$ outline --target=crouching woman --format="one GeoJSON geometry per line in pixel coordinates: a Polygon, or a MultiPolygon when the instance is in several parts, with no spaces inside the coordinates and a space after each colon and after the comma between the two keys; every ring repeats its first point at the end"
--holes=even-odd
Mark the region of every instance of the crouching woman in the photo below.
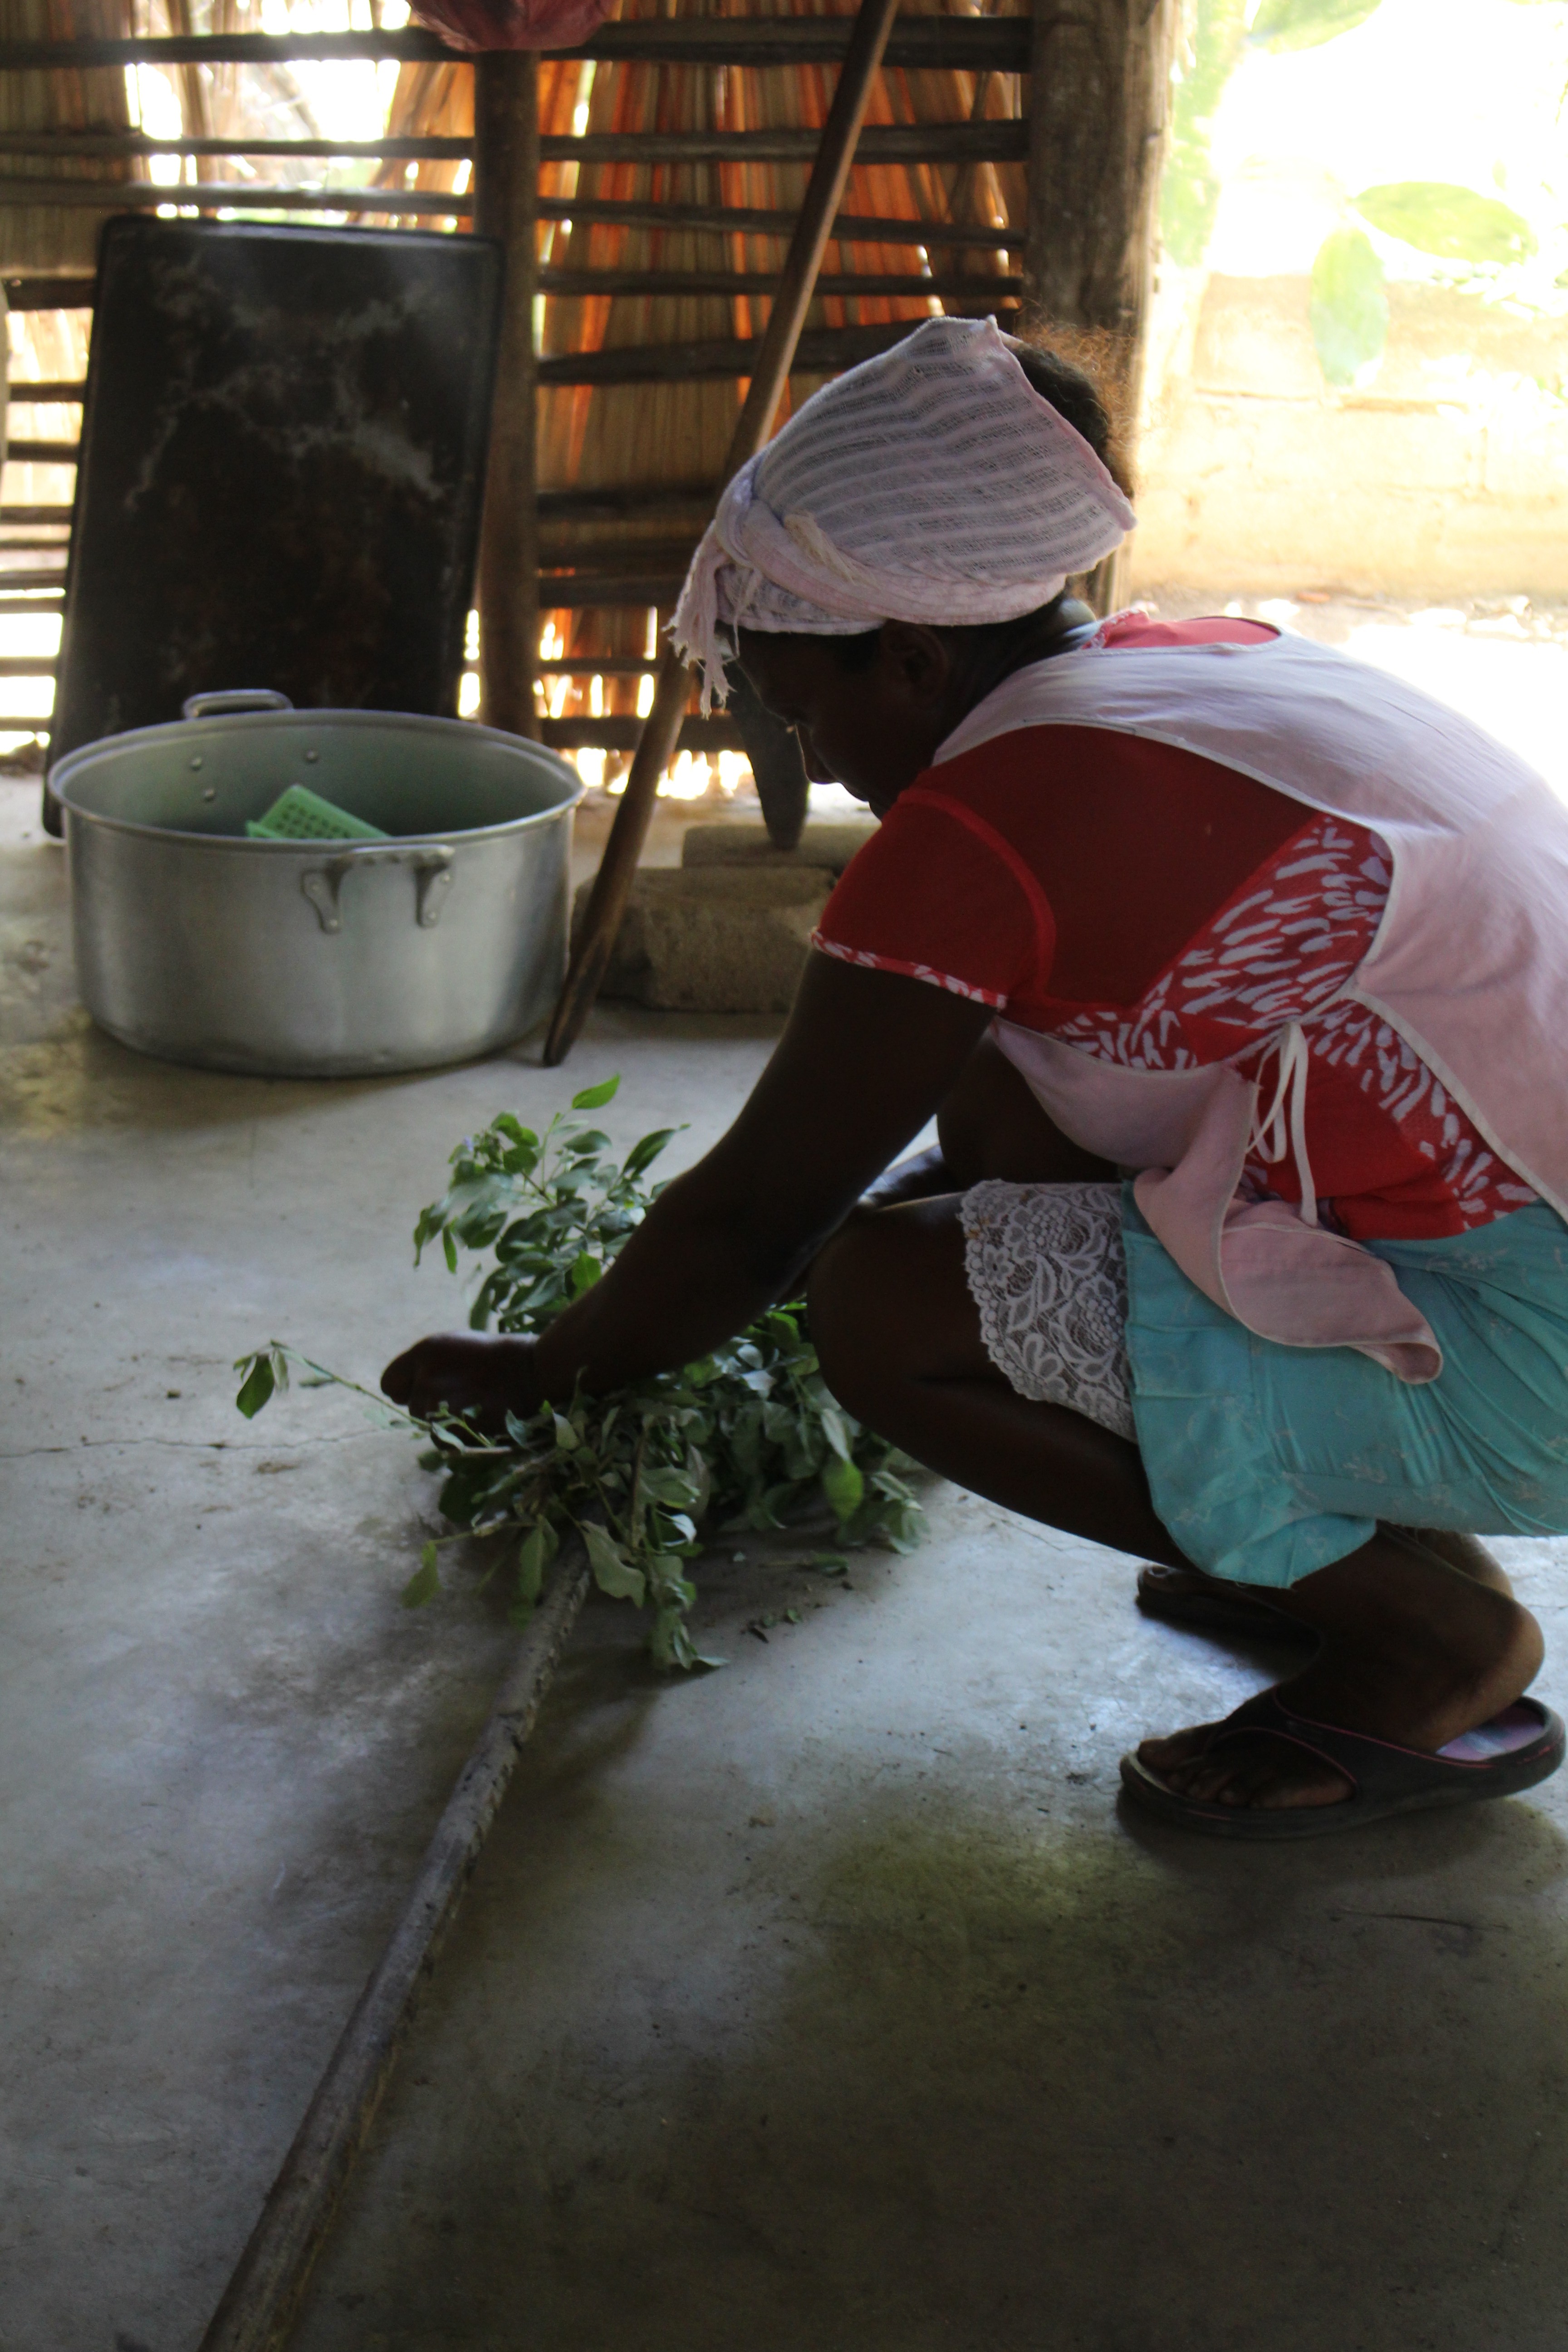
{"type": "Polygon", "coordinates": [[[1405,1810],[1515,1793],[1562,1761],[1563,1725],[1526,1692],[1542,1662],[1541,1634],[1479,1536],[1568,1532],[1568,814],[1512,755],[1426,697],[1336,654],[1242,621],[1093,623],[1063,590],[1132,526],[1100,405],[1086,378],[982,324],[940,319],[817,394],[731,486],[689,575],[676,633],[713,687],[736,657],[761,698],[882,822],[830,899],[783,1041],[727,1136],[664,1195],[610,1273],[537,1343],[430,1339],[388,1368],[386,1391],[416,1410],[529,1411],[578,1381],[599,1391],[698,1357],[805,1279],[826,1377],[849,1410],[939,1473],[1034,1518],[1143,1559],[1142,1601],[1165,1615],[1298,1632],[1309,1654],[1298,1672],[1222,1722],[1147,1740],[1122,1766],[1132,1800],[1191,1828],[1246,1838],[1321,1834],[1405,1810]],[[940,1147],[900,1170],[892,1163],[934,1114],[940,1147]]]}

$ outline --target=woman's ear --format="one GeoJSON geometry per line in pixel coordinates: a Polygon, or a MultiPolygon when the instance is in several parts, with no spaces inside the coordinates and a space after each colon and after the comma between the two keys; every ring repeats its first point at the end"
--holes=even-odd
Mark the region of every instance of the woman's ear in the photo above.
{"type": "Polygon", "coordinates": [[[951,650],[939,630],[919,624],[889,619],[881,625],[879,655],[883,668],[918,708],[931,708],[943,701],[953,682],[954,667],[951,650]]]}

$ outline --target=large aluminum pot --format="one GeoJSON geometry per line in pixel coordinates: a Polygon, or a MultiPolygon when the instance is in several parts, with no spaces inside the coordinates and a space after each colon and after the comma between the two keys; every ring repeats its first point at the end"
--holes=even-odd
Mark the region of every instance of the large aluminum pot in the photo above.
{"type": "Polygon", "coordinates": [[[57,763],[49,780],[64,806],[79,984],[91,1017],[123,1043],[162,1058],[233,1071],[296,1076],[343,1076],[419,1069],[480,1055],[518,1038],[548,1012],[564,972],[573,810],[582,789],[576,772],[556,754],[521,739],[464,721],[369,711],[293,710],[280,695],[249,692],[192,698],[184,721],[142,729],[81,747],[57,763]],[[243,827],[296,782],[395,837],[365,843],[251,841],[243,827]]]}

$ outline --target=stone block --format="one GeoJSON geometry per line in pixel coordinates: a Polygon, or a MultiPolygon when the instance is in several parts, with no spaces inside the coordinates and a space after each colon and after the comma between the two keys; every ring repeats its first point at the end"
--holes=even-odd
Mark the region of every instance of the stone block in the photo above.
{"type": "Polygon", "coordinates": [[[868,816],[863,820],[807,822],[798,845],[791,851],[776,848],[761,821],[689,826],[685,836],[681,861],[686,868],[735,867],[754,868],[816,868],[838,876],[867,840],[878,830],[877,821],[868,816]]]}
{"type": "MultiPolygon", "coordinates": [[[[711,865],[639,870],[602,992],[655,1008],[702,1012],[775,1013],[788,1010],[808,952],[809,940],[833,887],[835,875],[825,867],[804,866],[792,859],[776,865],[711,865]]],[[[591,885],[584,883],[575,896],[574,939],[585,911],[591,885]]]]}

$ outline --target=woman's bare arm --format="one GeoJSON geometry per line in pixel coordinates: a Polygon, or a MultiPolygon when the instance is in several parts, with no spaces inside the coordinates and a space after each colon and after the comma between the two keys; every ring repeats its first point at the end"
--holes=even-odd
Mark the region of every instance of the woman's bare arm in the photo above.
{"type": "Polygon", "coordinates": [[[445,1338],[423,1340],[389,1366],[383,1381],[387,1394],[423,1415],[441,1401],[494,1421],[503,1406],[526,1413],[543,1398],[567,1399],[577,1382],[601,1392],[701,1357],[787,1290],[874,1178],[882,1172],[947,1095],[992,1016],[984,1004],[919,982],[812,955],[781,1043],[731,1129],[700,1163],[669,1185],[605,1278],[567,1310],[536,1345],[445,1338]]]}

